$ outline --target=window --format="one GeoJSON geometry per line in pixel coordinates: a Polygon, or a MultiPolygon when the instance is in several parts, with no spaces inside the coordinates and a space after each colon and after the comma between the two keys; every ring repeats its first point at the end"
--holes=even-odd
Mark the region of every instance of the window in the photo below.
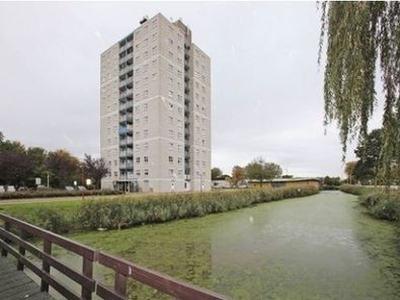
{"type": "Polygon", "coordinates": [[[140,176],[141,173],[140,170],[136,170],[136,175],[139,176],[140,176]]]}
{"type": "Polygon", "coordinates": [[[172,61],[173,57],[173,54],[170,50],[168,53],[169,60],[170,58],[172,61]]]}
{"type": "Polygon", "coordinates": [[[140,149],[140,144],[136,144],[135,149],[135,150],[137,153],[140,149]]]}
{"type": "Polygon", "coordinates": [[[143,120],[144,124],[147,124],[148,122],[148,116],[145,116],[143,120]]]}
{"type": "Polygon", "coordinates": [[[148,57],[148,51],[144,52],[144,59],[147,59],[148,57]]]}
{"type": "Polygon", "coordinates": [[[157,33],[153,33],[155,34],[152,34],[152,40],[155,41],[156,41],[157,37],[157,33]]]}
{"type": "Polygon", "coordinates": [[[140,163],[140,157],[136,157],[136,163],[140,163]]]}
{"type": "MultiPolygon", "coordinates": [[[[143,106],[143,110],[146,111],[148,110],[148,103],[145,103],[143,106]]],[[[146,91],[145,90],[145,92],[146,92],[146,91]]]]}
{"type": "Polygon", "coordinates": [[[148,90],[145,90],[144,93],[144,97],[145,99],[148,98],[148,90]]]}
{"type": "Polygon", "coordinates": [[[168,91],[168,96],[171,98],[173,98],[173,91],[171,90],[168,91]]]}
{"type": "Polygon", "coordinates": [[[180,157],[178,157],[177,162],[180,163],[182,162],[182,158],[180,157]]]}
{"type": "Polygon", "coordinates": [[[149,175],[148,169],[144,169],[144,175],[147,176],[149,175]]]}
{"type": "Polygon", "coordinates": [[[152,65],[154,68],[157,64],[157,60],[155,59],[153,60],[152,61],[152,65]]]}
{"type": "Polygon", "coordinates": [[[148,143],[144,143],[143,151],[144,149],[144,151],[148,151],[148,143]]]}
{"type": "Polygon", "coordinates": [[[173,143],[169,143],[169,150],[172,151],[173,149],[173,143]]]}
{"type": "Polygon", "coordinates": [[[148,130],[144,130],[143,135],[144,138],[148,138],[148,130]]]}
{"type": "Polygon", "coordinates": [[[173,44],[173,40],[172,39],[168,39],[168,43],[171,47],[173,44]]]}
{"type": "Polygon", "coordinates": [[[140,139],[140,133],[138,130],[135,134],[136,139],[140,139]]]}
{"type": "Polygon", "coordinates": [[[174,117],[170,116],[168,118],[169,123],[172,124],[173,122],[173,118],[174,117]]]}
{"type": "Polygon", "coordinates": [[[155,47],[152,47],[152,55],[155,55],[157,52],[157,46],[153,46],[155,47]]]}
{"type": "Polygon", "coordinates": [[[147,163],[148,163],[148,156],[144,156],[143,159],[144,162],[147,163]]]}
{"type": "Polygon", "coordinates": [[[173,163],[173,157],[171,156],[168,157],[170,163],[173,163]]]}
{"type": "Polygon", "coordinates": [[[173,65],[169,64],[168,66],[168,70],[169,72],[173,72],[173,65]]]}
{"type": "Polygon", "coordinates": [[[172,176],[174,175],[174,170],[173,169],[169,169],[169,175],[172,176]]]}
{"type": "Polygon", "coordinates": [[[174,133],[173,130],[169,130],[169,138],[173,138],[174,137],[174,133]]]}

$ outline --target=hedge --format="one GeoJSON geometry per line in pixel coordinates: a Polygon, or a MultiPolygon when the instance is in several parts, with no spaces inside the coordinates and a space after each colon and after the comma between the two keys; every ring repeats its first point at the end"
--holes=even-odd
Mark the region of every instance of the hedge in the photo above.
{"type": "Polygon", "coordinates": [[[0,200],[15,199],[21,199],[42,198],[65,197],[76,197],[84,195],[85,196],[93,196],[116,195],[120,195],[124,192],[119,191],[109,190],[89,190],[79,191],[55,190],[49,189],[51,190],[43,190],[23,192],[4,192],[0,193],[0,200]]]}

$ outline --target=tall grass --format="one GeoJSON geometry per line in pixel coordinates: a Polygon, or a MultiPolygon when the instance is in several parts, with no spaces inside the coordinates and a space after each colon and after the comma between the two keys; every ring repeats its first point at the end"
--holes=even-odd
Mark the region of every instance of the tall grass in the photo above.
{"type": "Polygon", "coordinates": [[[359,197],[360,204],[366,207],[372,216],[381,219],[392,221],[400,221],[400,191],[396,190],[385,191],[384,188],[377,188],[358,186],[347,185],[343,185],[340,189],[344,192],[360,196],[359,197]]]}
{"type": "Polygon", "coordinates": [[[186,218],[200,217],[208,214],[224,212],[247,207],[259,203],[291,198],[306,196],[318,193],[318,189],[310,188],[293,189],[286,188],[284,189],[275,189],[271,190],[255,189],[228,191],[185,194],[169,194],[128,198],[115,198],[111,200],[107,199],[90,201],[83,203],[79,210],[76,222],[78,229],[91,230],[102,228],[113,229],[130,227],[143,224],[157,223],[186,218]]]}

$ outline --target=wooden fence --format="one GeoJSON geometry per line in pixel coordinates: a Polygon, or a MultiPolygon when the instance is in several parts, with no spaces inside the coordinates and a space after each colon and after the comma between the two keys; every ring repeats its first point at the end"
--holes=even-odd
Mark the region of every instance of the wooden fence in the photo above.
{"type": "Polygon", "coordinates": [[[70,300],[80,299],[91,300],[94,293],[104,299],[128,299],[127,292],[127,284],[129,280],[134,280],[156,289],[161,292],[183,300],[219,300],[228,299],[227,297],[159,273],[89,247],[25,222],[0,213],[0,219],[4,224],[0,229],[0,246],[2,256],[13,255],[17,260],[17,270],[23,270],[25,266],[41,278],[41,290],[48,292],[50,286],[66,298],[70,300]],[[71,268],[52,255],[53,244],[74,253],[82,258],[81,273],[71,268]],[[114,274],[114,287],[109,287],[93,278],[93,272],[94,262],[113,270],[114,274]],[[50,273],[52,267],[68,278],[80,285],[80,292],[73,289],[64,284],[61,279],[50,273]],[[28,237],[42,240],[43,250],[28,241],[28,237]],[[40,266],[33,262],[32,256],[40,260],[40,266]],[[31,255],[26,255],[28,251],[31,255]]]}

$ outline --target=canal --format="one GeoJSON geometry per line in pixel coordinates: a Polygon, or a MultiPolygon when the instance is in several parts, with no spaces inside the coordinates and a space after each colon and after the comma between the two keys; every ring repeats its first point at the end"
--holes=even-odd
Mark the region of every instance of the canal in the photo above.
{"type": "MultiPolygon", "coordinates": [[[[318,195],[263,204],[247,209],[189,220],[182,220],[165,224],[151,225],[126,230],[92,233],[73,234],[71,238],[118,255],[140,264],[179,278],[184,279],[237,299],[400,299],[400,272],[399,253],[395,248],[394,236],[395,228],[391,224],[373,219],[361,210],[356,197],[339,192],[322,192],[318,195]]],[[[170,299],[141,286],[132,286],[132,299],[170,299]]],[[[111,280],[110,275],[105,272],[102,276],[111,280]]],[[[98,270],[99,275],[104,271],[98,270]]]]}

